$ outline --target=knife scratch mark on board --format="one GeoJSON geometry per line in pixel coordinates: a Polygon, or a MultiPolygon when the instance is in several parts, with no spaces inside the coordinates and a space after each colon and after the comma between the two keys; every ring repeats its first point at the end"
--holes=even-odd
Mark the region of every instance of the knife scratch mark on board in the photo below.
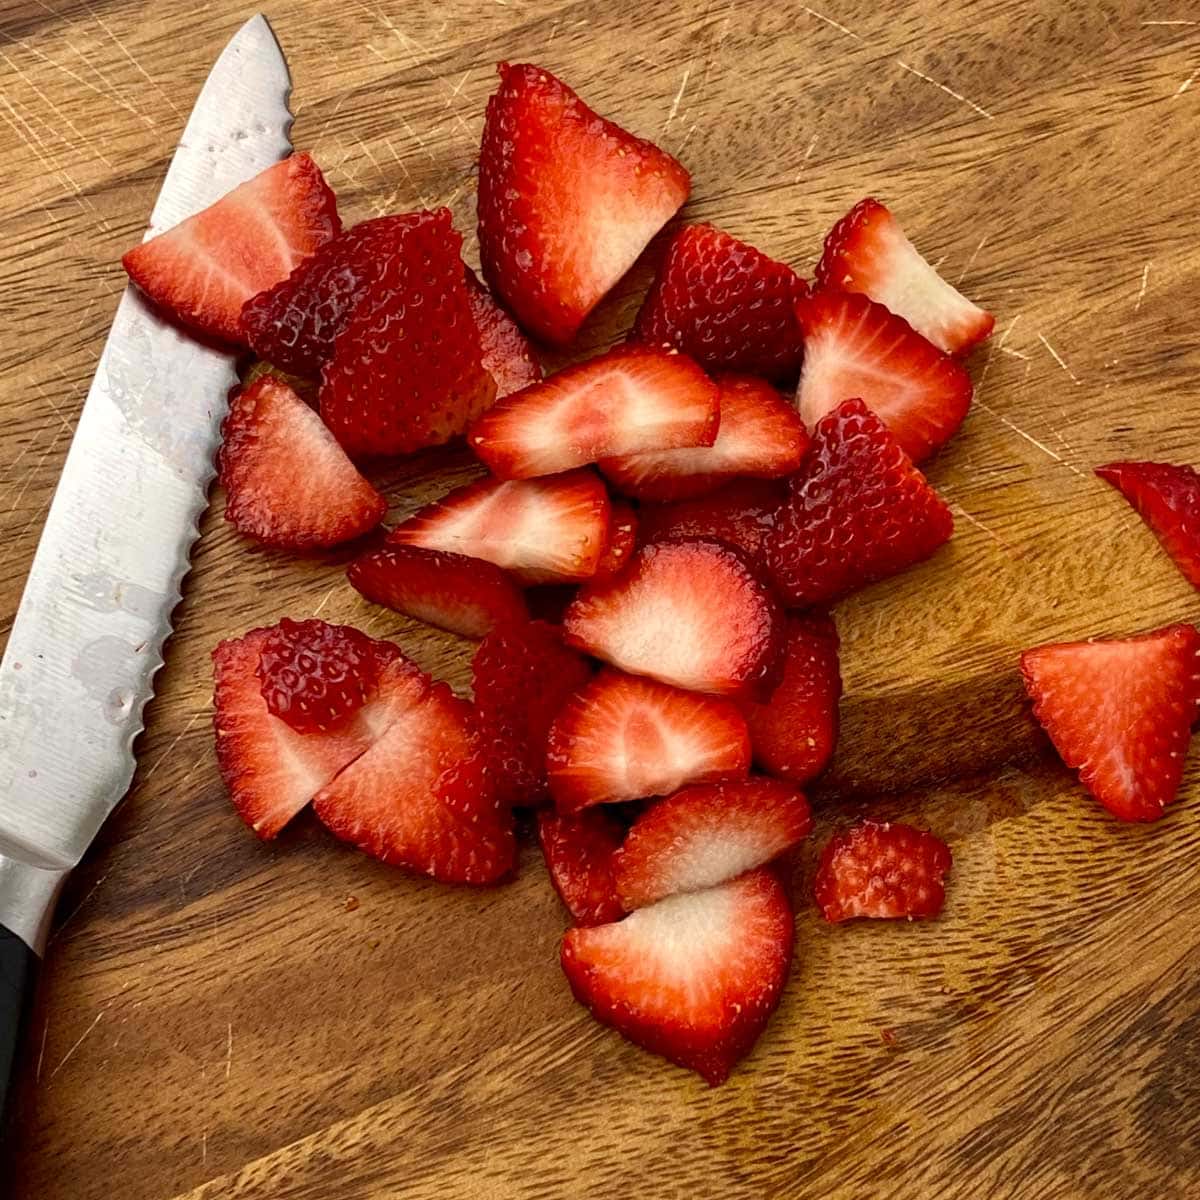
{"type": "Polygon", "coordinates": [[[669,112],[660,132],[664,135],[668,130],[678,111],[691,74],[690,64],[683,72],[679,85],[669,112]]]}
{"type": "Polygon", "coordinates": [[[1184,94],[1190,87],[1200,73],[1200,68],[1199,68],[1185,79],[1176,92],[1174,97],[1176,98],[1184,94]]]}
{"type": "Polygon", "coordinates": [[[933,85],[954,99],[966,105],[982,116],[989,120],[993,120],[995,116],[978,104],[899,59],[895,59],[897,65],[919,78],[933,85]]]}
{"type": "Polygon", "coordinates": [[[1142,271],[1140,287],[1135,304],[1135,314],[1139,311],[1147,290],[1148,280],[1149,273],[1152,265],[1152,261],[1147,261],[1144,266],[1142,271]]]}
{"type": "Polygon", "coordinates": [[[52,1080],[74,1054],[99,1023],[106,1010],[102,1009],[83,1033],[71,1047],[63,1058],[50,1074],[49,1079],[52,1080]]]}
{"type": "Polygon", "coordinates": [[[98,878],[93,885],[79,902],[58,925],[53,931],[49,939],[50,944],[54,943],[66,927],[91,898],[108,877],[108,871],[98,878]]]}
{"type": "Polygon", "coordinates": [[[40,1083],[41,1076],[49,1025],[49,1017],[47,1016],[43,1027],[43,1031],[35,1071],[35,1083],[40,1083]]]}
{"type": "Polygon", "coordinates": [[[975,405],[988,413],[1012,431],[1035,447],[1055,462],[1063,466],[1079,477],[1083,477],[1083,473],[1077,468],[1043,443],[1031,435],[1017,424],[992,408],[983,401],[976,398],[975,405]]]}
{"type": "Polygon", "coordinates": [[[144,777],[149,780],[168,758],[182,739],[188,734],[198,720],[205,714],[201,712],[195,712],[183,729],[171,742],[163,753],[149,769],[144,777]]]}
{"type": "Polygon", "coordinates": [[[981,239],[962,272],[957,281],[957,285],[961,286],[974,265],[981,251],[988,240],[990,234],[985,234],[981,239]]]}
{"type": "Polygon", "coordinates": [[[102,14],[98,13],[87,0],[84,0],[84,6],[103,31],[145,80],[155,88],[175,114],[182,119],[184,115],[163,87],[150,76],[141,64],[103,18],[102,14]]]}
{"type": "MultiPolygon", "coordinates": [[[[113,81],[102,72],[98,68],[79,47],[69,41],[65,41],[66,46],[73,51],[103,84],[102,94],[107,95],[121,104],[127,103],[121,99],[121,94],[113,81]]],[[[157,128],[157,123],[151,115],[147,114],[151,127],[157,128]]]]}
{"type": "Polygon", "coordinates": [[[225,1078],[228,1083],[231,1073],[233,1046],[233,1040],[232,1023],[230,1021],[227,1027],[227,1040],[225,1070],[225,1078]]]}
{"type": "Polygon", "coordinates": [[[849,36],[859,41],[863,41],[862,37],[846,26],[835,20],[807,6],[802,6],[803,10],[813,17],[849,36]]]}
{"type": "Polygon", "coordinates": [[[1039,333],[1038,338],[1049,353],[1062,370],[1065,372],[1075,385],[1080,385],[1083,381],[1076,376],[1059,353],[1049,341],[1043,335],[1039,333]]]}

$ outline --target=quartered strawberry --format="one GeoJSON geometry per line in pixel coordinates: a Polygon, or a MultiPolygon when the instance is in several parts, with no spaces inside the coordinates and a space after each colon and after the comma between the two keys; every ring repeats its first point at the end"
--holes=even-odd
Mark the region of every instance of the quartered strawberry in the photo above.
{"type": "Polygon", "coordinates": [[[618,499],[611,504],[610,522],[605,550],[598,563],[593,576],[595,580],[606,579],[620,573],[628,563],[636,547],[639,527],[639,518],[632,505],[618,499]]]}
{"type": "Polygon", "coordinates": [[[492,376],[496,384],[496,398],[501,398],[541,380],[544,373],[530,343],[516,322],[468,267],[466,277],[469,303],[480,335],[482,365],[492,376]]]}
{"type": "Polygon", "coordinates": [[[814,897],[826,921],[835,923],[858,917],[915,919],[938,916],[945,901],[944,877],[951,867],[951,853],[945,843],[930,833],[899,823],[865,821],[833,836],[823,850],[814,883],[814,897]]]}
{"type": "Polygon", "coordinates": [[[570,341],[589,312],[632,265],[651,238],[685,201],[691,184],[686,170],[670,155],[597,115],[566,85],[536,65],[500,63],[501,85],[488,103],[480,153],[478,199],[479,241],[484,276],[524,327],[540,338],[559,345],[570,341]]]}
{"type": "Polygon", "coordinates": [[[470,638],[481,638],[498,625],[527,620],[529,615],[521,590],[501,569],[485,561],[456,554],[408,546],[392,545],[367,553],[351,563],[347,573],[350,583],[367,599],[433,625],[470,638]]]}
{"type": "Polygon", "coordinates": [[[914,330],[906,321],[864,295],[846,292],[818,291],[798,302],[795,308],[805,336],[804,363],[796,395],[797,408],[809,428],[849,397],[861,398],[887,425],[911,459],[921,461],[950,438],[963,423],[974,391],[965,369],[914,330]]]}
{"type": "Polygon", "coordinates": [[[234,396],[222,428],[223,442],[219,456],[219,474],[226,491],[225,517],[242,533],[266,544],[298,550],[326,547],[357,538],[379,524],[386,512],[386,501],[361,475],[316,414],[290,388],[271,375],[264,375],[234,396]],[[297,464],[303,465],[304,487],[297,487],[297,464]]]}
{"type": "Polygon", "coordinates": [[[799,467],[810,442],[803,423],[793,406],[765,381],[746,376],[726,375],[714,379],[720,390],[720,422],[716,440],[711,446],[642,453],[599,460],[600,469],[616,489],[643,501],[672,501],[709,493],[738,475],[773,478],[789,475],[799,467]]]}
{"type": "Polygon", "coordinates": [[[419,546],[484,559],[506,569],[526,584],[572,582],[594,576],[609,539],[610,502],[602,481],[592,471],[578,470],[564,474],[526,480],[504,481],[488,477],[455,490],[408,518],[389,535],[388,544],[419,546]]]}
{"type": "Polygon", "coordinates": [[[755,248],[706,223],[682,226],[671,238],[663,262],[637,316],[634,335],[644,343],[673,345],[689,355],[707,370],[741,372],[773,379],[794,375],[802,356],[801,333],[794,313],[794,301],[807,293],[807,286],[790,267],[767,257],[755,248]]]}
{"type": "Polygon", "coordinates": [[[616,895],[612,867],[613,854],[621,844],[625,831],[624,826],[605,810],[593,808],[572,816],[563,816],[549,809],[539,812],[537,822],[538,836],[552,884],[577,926],[593,926],[620,920],[625,911],[616,895]]]}
{"type": "Polygon", "coordinates": [[[767,538],[767,558],[774,584],[787,603],[797,606],[826,604],[863,586],[895,574],[930,556],[953,532],[952,514],[878,417],[859,399],[846,400],[818,423],[805,465],[789,482],[790,498],[777,510],[775,530],[767,538]]]}
{"type": "Polygon", "coordinates": [[[740,553],[724,543],[695,539],[655,542],[636,552],[624,573],[612,579],[585,585],[564,615],[566,641],[628,672],[648,676],[679,687],[718,694],[750,694],[759,688],[774,668],[783,637],[782,620],[772,596],[740,553]]]}
{"type": "Polygon", "coordinates": [[[709,782],[745,776],[750,765],[750,743],[744,719],[730,701],[684,691],[655,681],[605,669],[568,701],[551,725],[546,757],[550,790],[561,813],[574,814],[587,806],[667,794],[690,782],[709,782]]]}
{"type": "Polygon", "coordinates": [[[1049,645],[1024,652],[1020,666],[1036,717],[1067,766],[1078,771],[1083,786],[1113,815],[1124,821],[1152,821],[1158,819],[1179,790],[1192,729],[1200,708],[1200,633],[1190,624],[1177,624],[1138,637],[1049,645]]]}
{"type": "Polygon", "coordinates": [[[782,884],[769,869],[759,869],[714,888],[670,897],[612,924],[566,931],[560,957],[574,996],[598,1019],[638,1045],[698,1073],[713,1086],[724,1081],[735,1064],[751,1050],[778,1003],[790,968],[794,929],[792,913],[782,884]]]}
{"type": "Polygon", "coordinates": [[[817,283],[826,288],[865,294],[903,318],[923,336],[946,353],[962,354],[991,334],[995,317],[966,299],[937,273],[910,241],[891,212],[877,200],[869,198],[858,203],[829,233],[816,272],[817,283]]]}
{"type": "Polygon", "coordinates": [[[238,343],[243,341],[240,317],[244,303],[255,295],[286,278],[295,267],[340,232],[335,197],[309,154],[297,153],[267,169],[209,207],[126,253],[121,261],[128,275],[146,295],[184,324],[221,340],[238,343]]]}
{"type": "Polygon", "coordinates": [[[720,419],[718,387],[690,360],[678,353],[637,346],[623,346],[562,371],[499,402],[469,430],[467,442],[482,461],[501,479],[518,479],[566,471],[614,455],[712,445],[716,438],[720,419]]]}

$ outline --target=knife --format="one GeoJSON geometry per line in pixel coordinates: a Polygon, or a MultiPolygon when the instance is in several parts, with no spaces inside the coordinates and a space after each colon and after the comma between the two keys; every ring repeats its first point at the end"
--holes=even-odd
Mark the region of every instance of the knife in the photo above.
{"type": "MultiPolygon", "coordinates": [[[[0,1114],[4,1113],[22,1023],[60,888],[130,784],[136,766],[132,748],[159,666],[210,484],[228,393],[237,381],[233,357],[188,336],[156,314],[131,284],[124,292],[75,432],[0,666],[0,1114]]],[[[244,25],[218,58],[194,106],[150,218],[147,239],[206,207],[290,152],[290,75],[268,21],[260,14],[244,25]]]]}

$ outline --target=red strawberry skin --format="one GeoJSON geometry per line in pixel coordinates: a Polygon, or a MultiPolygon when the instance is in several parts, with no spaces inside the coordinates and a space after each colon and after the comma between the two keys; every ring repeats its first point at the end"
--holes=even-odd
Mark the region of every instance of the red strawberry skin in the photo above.
{"type": "Polygon", "coordinates": [[[541,380],[543,376],[542,368],[531,344],[515,321],[468,267],[466,274],[468,298],[480,336],[482,365],[492,376],[496,384],[496,397],[501,398],[541,380]]]}
{"type": "Polygon", "coordinates": [[[632,265],[650,239],[686,200],[691,184],[686,170],[671,156],[597,115],[568,87],[545,70],[532,65],[500,63],[500,89],[489,99],[480,153],[478,203],[480,253],[485,277],[525,329],[542,340],[561,345],[570,341],[589,312],[632,265]]]}
{"type": "Polygon", "coordinates": [[[616,894],[612,868],[613,854],[621,844],[625,831],[620,822],[604,810],[593,808],[572,816],[563,816],[551,810],[539,811],[537,824],[539,840],[552,883],[576,925],[585,927],[605,924],[619,920],[625,912],[616,894]]]}
{"type": "Polygon", "coordinates": [[[617,500],[612,503],[607,543],[593,575],[595,581],[610,578],[623,571],[633,554],[637,544],[639,527],[638,514],[630,504],[617,500]]]}

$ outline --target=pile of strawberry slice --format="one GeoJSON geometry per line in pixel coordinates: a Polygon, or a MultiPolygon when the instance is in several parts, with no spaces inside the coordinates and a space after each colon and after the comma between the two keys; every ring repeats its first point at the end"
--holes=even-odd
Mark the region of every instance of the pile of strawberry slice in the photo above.
{"type": "MultiPolygon", "coordinates": [[[[544,378],[531,338],[562,348],[689,196],[690,175],[673,157],[598,115],[545,69],[502,63],[480,150],[478,236],[485,286],[461,260],[462,240],[445,209],[379,217],[343,230],[333,195],[310,157],[298,153],[125,257],[130,277],[173,318],[259,356],[228,411],[220,460],[226,516],[245,536],[300,552],[372,536],[348,567],[349,583],[370,601],[475,640],[470,702],[421,671],[396,645],[317,620],[287,621],[222,642],[214,652],[217,759],[238,811],[261,838],[273,838],[307,805],[334,835],[378,859],[451,883],[494,884],[516,869],[516,809],[531,809],[550,879],[575,923],[562,940],[561,965],[578,1001],[631,1040],[719,1084],[756,1041],[781,998],[793,957],[792,852],[813,829],[804,789],[828,764],[838,737],[839,641],[829,606],[935,555],[954,529],[950,511],[918,467],[961,427],[973,394],[962,356],[991,333],[993,318],[941,279],[878,200],[861,201],[830,232],[810,287],[792,268],[709,224],[677,227],[626,342],[544,378]],[[378,535],[388,505],[368,479],[374,459],[417,452],[461,436],[487,472],[378,535]]],[[[1200,633],[1183,624],[1140,637],[1029,650],[1021,664],[1038,719],[1097,800],[1124,820],[1153,820],[1176,793],[1200,696],[1200,633]]],[[[942,911],[951,851],[929,831],[864,820],[834,832],[820,856],[810,891],[824,919],[933,917],[942,911]]],[[[1103,468],[1200,587],[1200,478],[1185,468],[1129,462],[1103,468]]]]}

